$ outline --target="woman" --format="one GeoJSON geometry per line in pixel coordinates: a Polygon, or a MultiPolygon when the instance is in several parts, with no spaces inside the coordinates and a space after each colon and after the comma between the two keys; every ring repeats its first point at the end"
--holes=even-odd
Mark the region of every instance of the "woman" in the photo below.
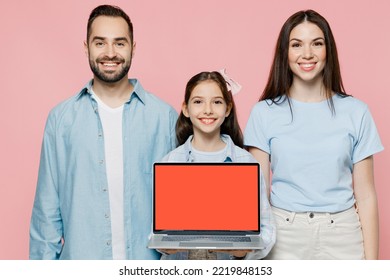
{"type": "Polygon", "coordinates": [[[327,21],[315,11],[308,10],[295,13],[283,25],[277,41],[273,63],[267,83],[259,102],[253,107],[244,135],[244,141],[249,150],[262,166],[267,185],[270,186],[270,168],[272,172],[270,199],[277,226],[277,241],[268,258],[275,259],[378,259],[378,213],[373,171],[373,155],[383,149],[373,120],[366,104],[345,93],[343,86],[335,41],[330,27],[327,21]]]}

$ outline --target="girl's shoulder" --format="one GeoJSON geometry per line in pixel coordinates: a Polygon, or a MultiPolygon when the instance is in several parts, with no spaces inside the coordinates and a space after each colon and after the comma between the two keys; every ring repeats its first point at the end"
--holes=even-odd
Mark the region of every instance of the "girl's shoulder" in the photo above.
{"type": "Polygon", "coordinates": [[[235,145],[234,146],[235,157],[234,161],[237,162],[257,162],[255,158],[253,157],[251,153],[250,153],[246,150],[235,145]]]}
{"type": "Polygon", "coordinates": [[[221,134],[221,138],[227,145],[226,154],[227,152],[227,157],[228,157],[234,162],[256,162],[256,161],[250,153],[246,150],[236,145],[235,144],[232,140],[230,136],[226,134],[221,134]]]}
{"type": "Polygon", "coordinates": [[[185,144],[183,144],[173,150],[164,156],[161,162],[187,162],[188,160],[188,156],[189,152],[187,150],[186,152],[185,144]]]}

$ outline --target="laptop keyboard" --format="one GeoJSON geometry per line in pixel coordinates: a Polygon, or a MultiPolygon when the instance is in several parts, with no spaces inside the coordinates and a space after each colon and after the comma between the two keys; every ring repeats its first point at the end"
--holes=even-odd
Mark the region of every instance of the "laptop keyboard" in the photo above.
{"type": "Polygon", "coordinates": [[[251,242],[251,241],[250,237],[238,236],[192,236],[180,235],[178,236],[164,236],[162,237],[162,241],[180,241],[178,242],[186,241],[201,240],[205,240],[205,239],[214,241],[233,242],[251,242]]]}

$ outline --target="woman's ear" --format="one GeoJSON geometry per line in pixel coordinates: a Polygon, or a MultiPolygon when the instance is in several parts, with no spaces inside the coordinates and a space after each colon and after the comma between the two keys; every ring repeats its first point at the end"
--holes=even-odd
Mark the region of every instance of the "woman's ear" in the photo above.
{"type": "Polygon", "coordinates": [[[183,101],[182,108],[182,112],[185,117],[189,118],[188,107],[186,103],[184,102],[183,101]]]}

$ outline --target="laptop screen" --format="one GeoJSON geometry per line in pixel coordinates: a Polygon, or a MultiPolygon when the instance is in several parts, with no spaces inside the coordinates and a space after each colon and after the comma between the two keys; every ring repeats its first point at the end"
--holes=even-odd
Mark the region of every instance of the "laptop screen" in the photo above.
{"type": "Polygon", "coordinates": [[[251,231],[260,232],[259,182],[260,166],[256,163],[154,163],[154,231],[251,231]]]}

